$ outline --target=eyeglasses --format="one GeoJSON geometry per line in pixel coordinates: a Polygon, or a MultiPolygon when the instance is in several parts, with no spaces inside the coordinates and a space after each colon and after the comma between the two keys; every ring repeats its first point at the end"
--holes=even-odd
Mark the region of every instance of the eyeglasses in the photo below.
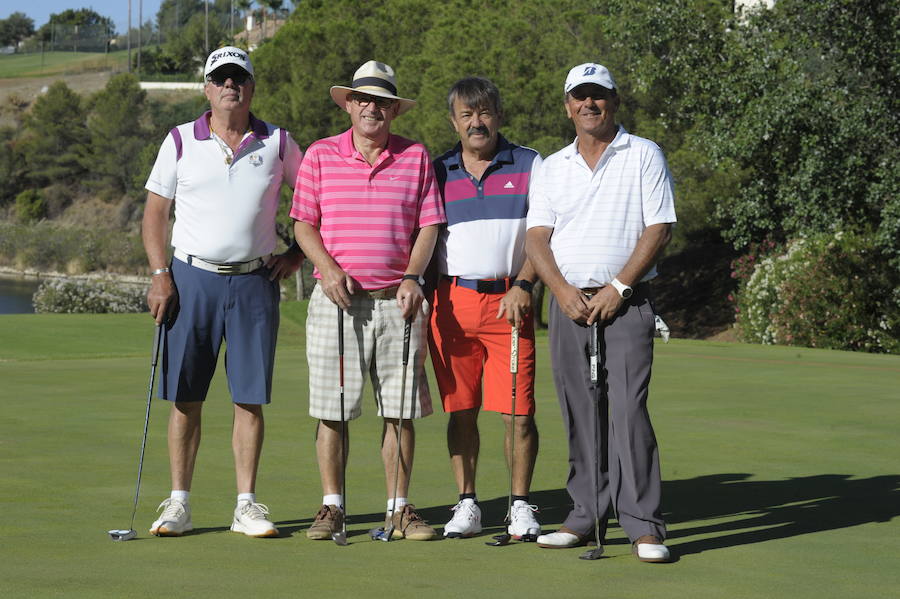
{"type": "Polygon", "coordinates": [[[223,87],[227,79],[231,79],[234,84],[238,86],[242,86],[253,80],[252,75],[242,70],[235,70],[237,71],[219,72],[214,72],[207,76],[207,81],[218,87],[223,87]]]}
{"type": "Polygon", "coordinates": [[[377,108],[382,109],[387,109],[391,107],[396,103],[395,99],[359,94],[350,94],[349,99],[362,107],[368,106],[369,104],[374,103],[377,108]]]}
{"type": "Polygon", "coordinates": [[[603,100],[609,100],[616,96],[614,91],[606,89],[600,86],[579,86],[569,92],[570,96],[577,101],[583,101],[589,98],[591,98],[596,101],[603,100]]]}

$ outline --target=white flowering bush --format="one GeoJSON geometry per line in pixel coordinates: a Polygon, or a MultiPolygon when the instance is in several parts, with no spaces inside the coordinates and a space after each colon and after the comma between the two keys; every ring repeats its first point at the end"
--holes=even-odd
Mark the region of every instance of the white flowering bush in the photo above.
{"type": "Polygon", "coordinates": [[[793,241],[777,253],[771,254],[756,261],[751,273],[742,283],[737,296],[737,325],[744,340],[766,344],[779,344],[900,354],[900,272],[891,266],[888,257],[880,252],[869,238],[860,235],[838,232],[793,241]]]}
{"type": "Polygon", "coordinates": [[[74,280],[56,279],[43,282],[32,298],[35,313],[122,313],[147,311],[146,298],[147,286],[130,283],[123,283],[108,279],[86,279],[74,280]]]}

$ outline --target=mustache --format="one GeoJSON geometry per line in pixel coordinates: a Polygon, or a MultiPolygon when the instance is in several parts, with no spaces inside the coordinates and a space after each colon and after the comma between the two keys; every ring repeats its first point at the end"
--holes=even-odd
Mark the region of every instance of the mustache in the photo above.
{"type": "Polygon", "coordinates": [[[480,134],[485,136],[489,136],[489,131],[486,126],[480,126],[478,127],[470,127],[467,131],[467,136],[471,136],[476,134],[480,134]]]}

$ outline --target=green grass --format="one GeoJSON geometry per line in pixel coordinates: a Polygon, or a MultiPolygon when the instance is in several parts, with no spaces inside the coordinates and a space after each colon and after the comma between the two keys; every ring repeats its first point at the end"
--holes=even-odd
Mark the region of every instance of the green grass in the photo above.
{"type": "Polygon", "coordinates": [[[0,56],[0,78],[36,77],[63,74],[75,74],[92,71],[105,71],[115,68],[127,68],[127,51],[118,51],[107,54],[95,52],[70,52],[54,51],[52,52],[8,55],[0,56]]]}
{"type": "MultiPolygon", "coordinates": [[[[900,357],[680,340],[657,346],[650,405],[661,448],[665,510],[677,564],[649,565],[634,561],[620,529],[611,528],[605,559],[593,563],[576,559],[581,549],[552,551],[521,543],[502,548],[485,547],[483,538],[456,541],[371,543],[364,531],[380,522],[386,494],[377,444],[381,426],[368,399],[363,417],[351,426],[353,442],[348,476],[351,546],[306,540],[304,532],[321,499],[313,445],[313,422],[307,415],[302,303],[284,303],[273,402],[266,412],[268,428],[257,493],[270,506],[284,538],[260,541],[227,532],[235,492],[229,438],[231,415],[222,373],[217,374],[205,411],[204,436],[191,497],[197,533],[178,539],[157,539],[146,534],[156,506],[169,492],[165,439],[166,404],[154,400],[135,542],[111,543],[105,530],[128,526],[146,394],[152,326],[147,315],[0,315],[0,395],[4,410],[0,425],[0,541],[0,585],[4,597],[348,597],[498,597],[653,597],[716,598],[880,596],[900,582],[895,563],[900,551],[900,401],[900,357]]],[[[566,446],[553,390],[545,335],[539,336],[538,421],[542,437],[532,496],[546,530],[556,528],[568,510],[566,446]]],[[[456,494],[446,457],[444,413],[420,421],[412,497],[430,522],[443,525],[456,494]]],[[[506,471],[499,457],[502,429],[495,414],[483,417],[479,491],[488,522],[499,522],[505,509],[506,471]]]]}

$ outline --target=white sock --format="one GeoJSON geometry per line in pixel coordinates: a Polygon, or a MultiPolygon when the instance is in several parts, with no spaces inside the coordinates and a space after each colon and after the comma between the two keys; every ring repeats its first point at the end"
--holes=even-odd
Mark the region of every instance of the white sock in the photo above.
{"type": "Polygon", "coordinates": [[[256,498],[255,493],[239,493],[237,496],[237,500],[238,506],[242,502],[256,503],[256,498]]]}
{"type": "Polygon", "coordinates": [[[335,505],[343,509],[343,498],[342,494],[329,494],[323,496],[323,505],[335,505]]]}
{"type": "Polygon", "coordinates": [[[394,506],[394,499],[388,499],[387,504],[387,511],[389,512],[394,509],[399,510],[404,506],[408,504],[408,499],[405,497],[396,497],[396,509],[394,506]]]}
{"type": "Polygon", "coordinates": [[[170,498],[179,500],[182,503],[187,504],[189,500],[189,491],[181,490],[172,490],[171,493],[170,498]]]}

